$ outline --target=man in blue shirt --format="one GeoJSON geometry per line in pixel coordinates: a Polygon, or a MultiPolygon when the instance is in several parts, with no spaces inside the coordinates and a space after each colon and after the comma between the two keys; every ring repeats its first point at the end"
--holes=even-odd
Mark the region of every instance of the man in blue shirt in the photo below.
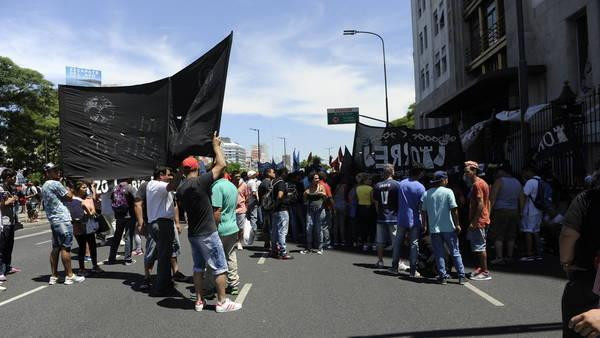
{"type": "Polygon", "coordinates": [[[387,243],[392,243],[395,236],[398,218],[398,205],[399,183],[393,179],[394,171],[394,167],[390,164],[386,164],[383,169],[383,180],[374,186],[373,197],[377,213],[377,225],[376,240],[378,261],[375,266],[378,268],[384,268],[383,257],[384,249],[387,243]]]}
{"type": "Polygon", "coordinates": [[[392,273],[398,273],[400,260],[401,246],[407,233],[409,234],[410,246],[410,277],[419,277],[417,269],[418,245],[419,238],[422,231],[420,215],[421,196],[425,193],[425,187],[418,181],[423,177],[424,168],[417,164],[410,169],[409,173],[410,177],[401,181],[399,185],[398,214],[398,225],[393,247],[393,254],[392,267],[388,270],[392,273]]]}
{"type": "Polygon", "coordinates": [[[450,251],[459,276],[459,284],[463,285],[465,277],[464,267],[459,249],[458,238],[458,234],[461,230],[458,214],[458,208],[453,191],[447,188],[448,178],[447,173],[443,171],[437,171],[434,175],[434,179],[430,182],[434,185],[423,195],[422,210],[422,216],[425,231],[429,227],[430,233],[438,270],[438,283],[447,285],[446,281],[449,277],[445,268],[445,254],[444,243],[450,251]]]}

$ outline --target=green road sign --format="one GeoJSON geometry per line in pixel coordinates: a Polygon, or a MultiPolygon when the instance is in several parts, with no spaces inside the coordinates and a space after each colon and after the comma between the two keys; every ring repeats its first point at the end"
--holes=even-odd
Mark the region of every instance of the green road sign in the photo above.
{"type": "Polygon", "coordinates": [[[359,110],[358,106],[353,108],[333,108],[327,109],[328,125],[344,124],[354,124],[358,122],[359,114],[359,110]]]}

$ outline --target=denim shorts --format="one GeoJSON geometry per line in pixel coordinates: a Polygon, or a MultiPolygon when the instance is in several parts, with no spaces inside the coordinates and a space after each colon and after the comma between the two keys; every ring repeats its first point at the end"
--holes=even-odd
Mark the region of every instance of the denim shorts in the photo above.
{"type": "MultiPolygon", "coordinates": [[[[146,265],[150,265],[156,261],[158,252],[156,249],[157,245],[156,238],[158,235],[158,225],[155,221],[155,223],[146,225],[148,233],[146,237],[146,248],[145,252],[144,261],[146,265]]],[[[175,258],[180,255],[180,241],[179,236],[176,229],[174,231],[175,234],[173,242],[173,250],[172,257],[175,258]]]]}
{"type": "Polygon", "coordinates": [[[530,233],[539,233],[540,231],[540,226],[542,222],[542,214],[539,214],[535,215],[527,215],[523,216],[521,221],[520,228],[521,232],[530,233]]]}
{"type": "Polygon", "coordinates": [[[194,272],[204,272],[206,269],[206,265],[210,266],[215,276],[222,274],[228,271],[228,267],[226,258],[221,240],[217,232],[216,231],[211,234],[203,236],[198,236],[188,237],[190,242],[194,266],[193,268],[194,272]]]}
{"type": "Polygon", "coordinates": [[[487,228],[477,228],[472,230],[468,230],[467,238],[470,242],[472,252],[482,252],[486,251],[486,246],[487,228]]]}
{"type": "Polygon", "coordinates": [[[393,243],[396,233],[397,225],[393,223],[381,223],[377,222],[376,240],[376,244],[385,246],[388,243],[393,243]]]}
{"type": "Polygon", "coordinates": [[[57,248],[62,247],[68,250],[71,249],[72,244],[73,240],[73,227],[71,223],[51,224],[52,240],[52,247],[57,248]]]}

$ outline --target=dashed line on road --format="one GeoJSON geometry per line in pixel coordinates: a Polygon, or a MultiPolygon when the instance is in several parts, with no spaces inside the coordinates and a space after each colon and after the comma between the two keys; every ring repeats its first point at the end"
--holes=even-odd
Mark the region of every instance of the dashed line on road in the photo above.
{"type": "Polygon", "coordinates": [[[26,235],[20,236],[14,238],[15,240],[20,239],[36,236],[44,234],[49,233],[52,231],[50,230],[47,230],[40,232],[26,235]]]}
{"type": "Polygon", "coordinates": [[[52,242],[52,240],[48,240],[46,241],[40,242],[35,244],[36,246],[39,245],[52,242]]]}
{"type": "Polygon", "coordinates": [[[264,253],[266,254],[263,254],[261,258],[260,257],[258,261],[257,264],[261,265],[265,263],[266,259],[268,256],[268,254],[264,253]]]}
{"type": "Polygon", "coordinates": [[[244,304],[243,303],[250,290],[252,286],[252,284],[250,283],[246,283],[242,288],[238,296],[236,297],[235,302],[240,304],[244,304]]]}
{"type": "Polygon", "coordinates": [[[6,300],[2,302],[0,302],[0,307],[7,304],[34,293],[42,290],[48,287],[48,285],[44,285],[46,286],[41,286],[32,290],[26,292],[6,300]]]}
{"type": "Polygon", "coordinates": [[[504,304],[491,296],[473,285],[470,283],[465,283],[465,287],[472,291],[494,305],[500,307],[504,306],[504,304]]]}

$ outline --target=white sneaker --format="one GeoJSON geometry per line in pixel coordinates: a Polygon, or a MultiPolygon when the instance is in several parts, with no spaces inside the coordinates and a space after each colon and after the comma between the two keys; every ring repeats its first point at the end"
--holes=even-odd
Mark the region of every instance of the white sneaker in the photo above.
{"type": "Polygon", "coordinates": [[[195,304],[195,311],[198,312],[202,311],[205,303],[204,301],[196,301],[195,304]]]}
{"type": "Polygon", "coordinates": [[[375,265],[375,268],[381,269],[384,268],[384,265],[383,261],[379,260],[375,265]]]}
{"type": "Polygon", "coordinates": [[[58,281],[59,278],[54,276],[50,276],[49,281],[49,285],[55,285],[58,281]]]}
{"type": "Polygon", "coordinates": [[[222,303],[217,303],[216,308],[216,312],[218,313],[233,312],[241,309],[242,308],[242,304],[236,303],[228,299],[227,299],[222,303]]]}
{"type": "Polygon", "coordinates": [[[237,250],[241,250],[239,251],[243,250],[243,247],[241,243],[239,241],[237,244],[237,250]]]}
{"type": "Polygon", "coordinates": [[[404,262],[400,261],[398,266],[398,270],[401,271],[405,271],[411,268],[409,267],[411,266],[406,265],[404,262]]]}
{"type": "Polygon", "coordinates": [[[77,283],[81,283],[85,281],[85,277],[82,276],[78,276],[74,274],[71,276],[69,276],[65,277],[64,285],[70,285],[76,282],[77,283]]]}
{"type": "Polygon", "coordinates": [[[319,255],[323,255],[323,249],[319,249],[319,251],[318,249],[316,253],[319,255]]]}
{"type": "Polygon", "coordinates": [[[8,290],[6,289],[8,288],[1,286],[0,286],[0,292],[8,290]]]}

